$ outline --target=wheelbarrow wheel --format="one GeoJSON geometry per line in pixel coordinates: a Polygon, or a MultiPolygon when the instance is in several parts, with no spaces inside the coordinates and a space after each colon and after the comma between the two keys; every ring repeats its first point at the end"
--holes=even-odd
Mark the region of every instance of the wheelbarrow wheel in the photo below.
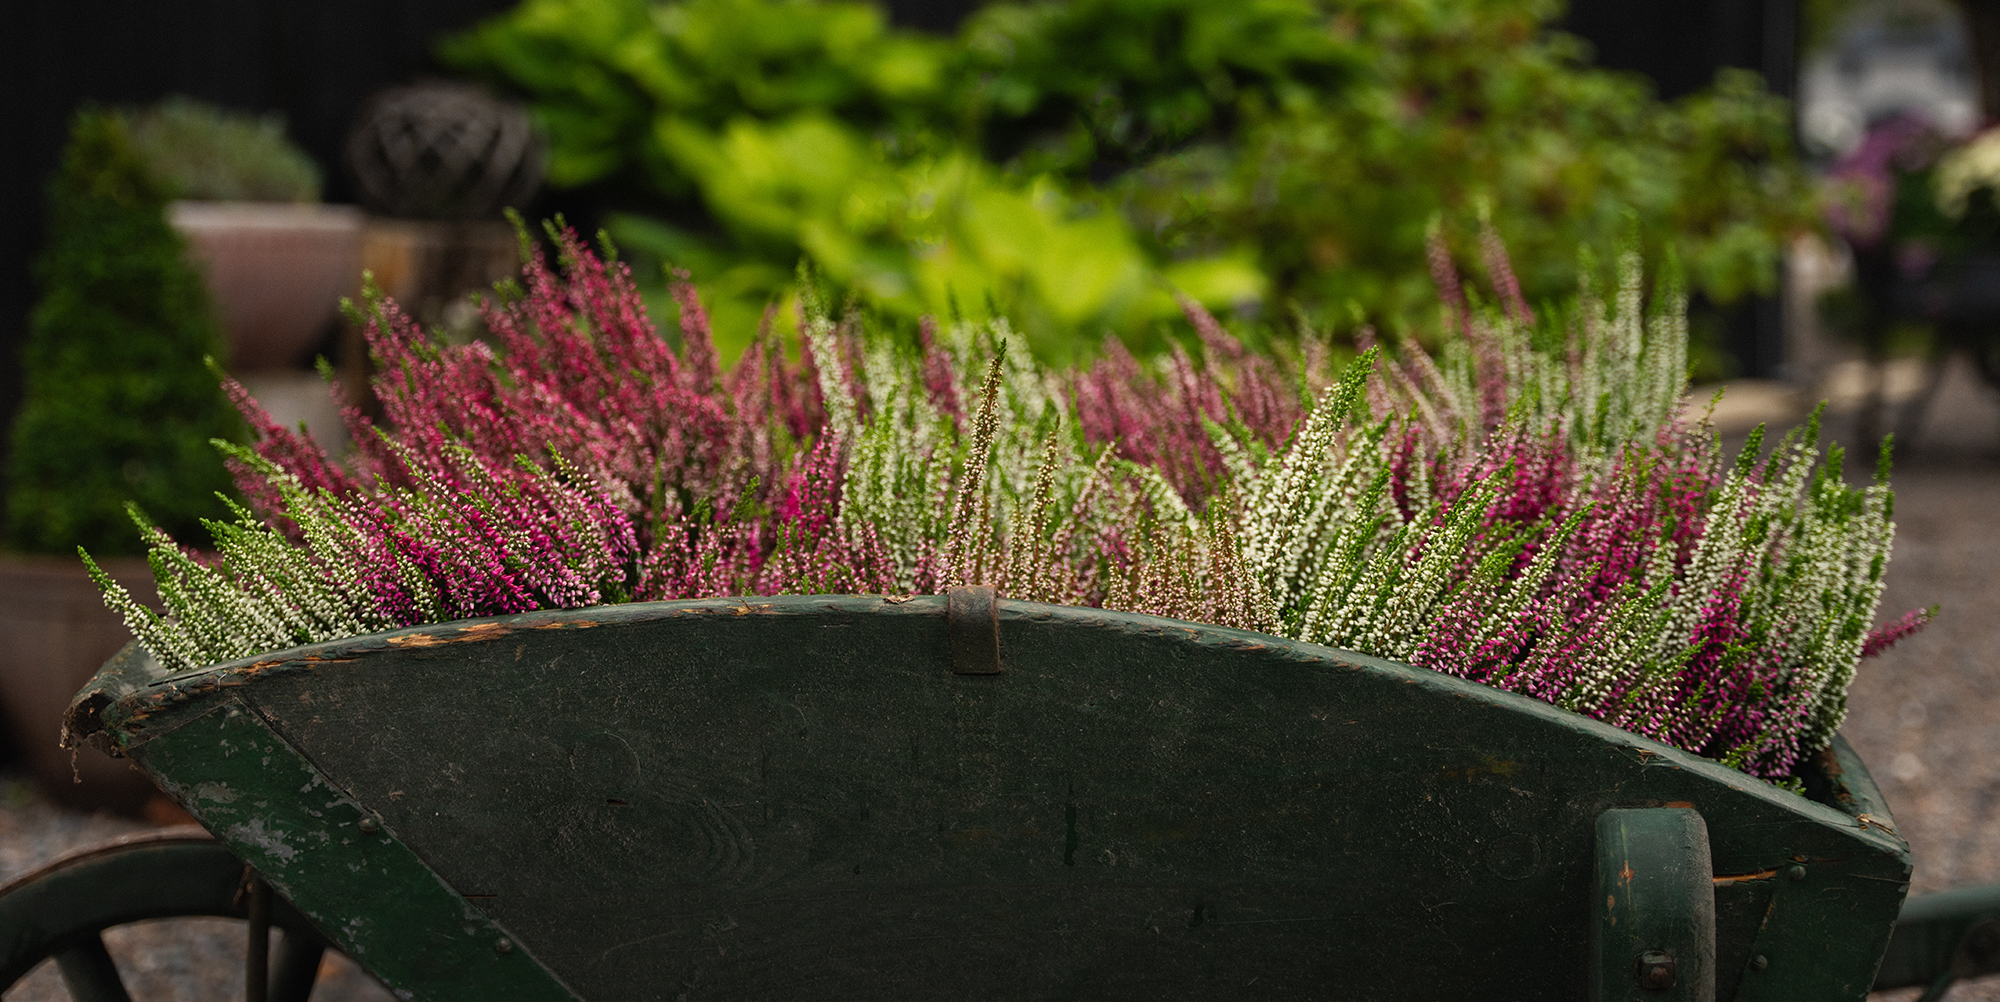
{"type": "Polygon", "coordinates": [[[245,920],[248,949],[245,974],[246,1002],[304,1002],[311,994],[326,944],[310,923],[224,847],[198,828],[181,828],[133,837],[68,855],[0,887],[0,993],[8,989],[47,959],[54,958],[70,995],[79,1002],[129,1002],[130,996],[101,936],[105,929],[158,918],[217,917],[245,920]],[[271,929],[282,931],[275,954],[271,947],[271,929]]]}

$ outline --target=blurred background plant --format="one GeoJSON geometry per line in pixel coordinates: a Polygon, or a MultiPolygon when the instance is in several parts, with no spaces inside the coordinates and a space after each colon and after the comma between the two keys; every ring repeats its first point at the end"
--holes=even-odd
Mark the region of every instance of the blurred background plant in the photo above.
{"type": "Polygon", "coordinates": [[[1375,323],[1406,321],[1434,296],[1424,258],[1426,229],[1437,220],[1460,258],[1477,262],[1479,223],[1489,220],[1506,238],[1528,299],[1551,300],[1573,292],[1577,247],[1605,249],[1634,225],[1650,255],[1680,259],[1696,289],[1719,303],[1774,289],[1785,239],[1811,224],[1812,194],[1789,140],[1788,108],[1747,71],[1725,71],[1710,89],[1670,104],[1655,100],[1643,79],[1589,68],[1586,48],[1573,37],[1547,31],[1557,4],[1374,0],[1343,6],[1334,28],[1369,54],[1366,78],[1317,105],[1260,116],[1230,144],[1190,149],[1128,179],[1121,188],[1168,246],[1231,237],[1256,244],[1276,295],[1334,315],[1353,302],[1375,323]]]}
{"type": "Polygon", "coordinates": [[[178,95],[127,115],[127,126],[134,148],[167,198],[210,201],[315,202],[320,198],[321,178],[315,162],[286,138],[283,118],[275,115],[256,116],[232,112],[178,95]]]}
{"type": "Polygon", "coordinates": [[[23,359],[25,399],[13,431],[5,542],[25,552],[73,553],[80,544],[118,555],[144,552],[125,511],[134,501],[162,526],[198,527],[201,519],[227,515],[215,492],[229,489],[230,478],[209,440],[241,437],[241,427],[204,360],[222,355],[222,341],[206,293],[164,211],[171,189],[140,151],[125,115],[90,108],[76,115],[65,160],[50,192],[53,237],[38,264],[41,289],[23,359]]]}
{"type": "Polygon", "coordinates": [[[1814,195],[1792,152],[1786,106],[1747,73],[1724,73],[1711,89],[1673,103],[1657,101],[1641,78],[1590,68],[1583,44],[1549,29],[1560,5],[1469,0],[1273,0],[1227,5],[1187,0],[1090,0],[988,3],[946,39],[890,28],[872,5],[798,0],[532,0],[446,45],[449,61],[530,97],[552,141],[550,183],[604,192],[609,232],[653,274],[663,262],[688,268],[723,317],[757,311],[783,294],[800,259],[888,316],[1011,314],[1043,355],[1065,358],[1109,329],[1145,349],[1178,324],[1172,289],[1266,331],[1291,330],[1294,306],[1312,326],[1413,328],[1434,316],[1425,234],[1440,226],[1456,254],[1475,262],[1484,221],[1507,233],[1527,296],[1541,302],[1573,294],[1578,246],[1609,247],[1635,228],[1646,250],[1679,258],[1697,290],[1718,303],[1774,289],[1784,241],[1814,221],[1814,195]]]}
{"type": "Polygon", "coordinates": [[[287,139],[281,117],[245,115],[176,95],[152,106],[126,110],[86,108],[75,116],[61,169],[49,188],[52,237],[37,264],[39,294],[23,359],[24,403],[12,431],[4,545],[23,552],[71,554],[80,544],[115,555],[143,553],[124,508],[132,500],[161,524],[194,527],[227,511],[215,495],[231,482],[210,441],[244,433],[208,361],[223,364],[233,355],[200,270],[202,263],[167,217],[173,199],[302,203],[318,201],[322,177],[314,162],[287,139]]]}
{"type": "Polygon", "coordinates": [[[1999,71],[1993,50],[2000,40],[1989,4],[1935,0],[1826,1],[1818,6],[1824,54],[1807,70],[1801,126],[1810,152],[1829,164],[1825,179],[1829,228],[1839,239],[1835,273],[1816,285],[1818,321],[1858,356],[1857,437],[1872,441],[1893,428],[1900,442],[1916,440],[1957,356],[1991,388],[2000,383],[2000,222],[1994,187],[2000,183],[2000,133],[1980,126],[1992,122],[1999,71]]]}
{"type": "Polygon", "coordinates": [[[1983,0],[1807,0],[1800,7],[1801,44],[1795,115],[1803,160],[1819,181],[1825,230],[1801,236],[1790,248],[1785,296],[1784,363],[1769,391],[1777,412],[1795,412],[1812,399],[1828,399],[1859,441],[1876,442],[1892,432],[1899,452],[1991,438],[1991,418],[1934,423],[1933,413],[1991,413],[2000,383],[2000,219],[1992,200],[2000,138],[1987,132],[2000,114],[2000,6],[1983,0]]]}
{"type": "Polygon", "coordinates": [[[639,0],[535,0],[447,46],[448,58],[530,94],[552,141],[550,183],[609,187],[627,210],[608,214],[608,230],[628,252],[689,267],[710,295],[719,319],[757,313],[785,293],[800,259],[888,314],[912,322],[919,313],[1015,316],[1042,351],[1063,355],[1077,332],[1145,335],[1148,325],[1177,315],[1172,288],[1218,306],[1253,301],[1265,291],[1251,254],[1229,250],[1168,260],[1150,254],[1114,204],[1084,178],[1099,161],[1134,158],[1219,125],[1218,93],[1249,95],[1346,68],[1349,50],[1317,27],[1310,4],[1276,0],[1237,8],[1172,0],[1097,0],[1079,5],[988,9],[954,42],[890,28],[873,5],[792,0],[705,0],[654,6],[639,0]]]}

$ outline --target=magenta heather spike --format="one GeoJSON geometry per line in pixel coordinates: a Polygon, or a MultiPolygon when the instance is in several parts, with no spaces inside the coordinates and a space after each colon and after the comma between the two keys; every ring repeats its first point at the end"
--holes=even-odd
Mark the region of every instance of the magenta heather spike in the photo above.
{"type": "Polygon", "coordinates": [[[918,330],[920,347],[923,355],[923,377],[930,403],[942,413],[952,418],[955,425],[963,430],[963,414],[957,393],[955,369],[948,355],[936,342],[937,326],[935,316],[925,315],[920,318],[918,330]]]}
{"type": "Polygon", "coordinates": [[[1900,641],[1918,632],[1926,626],[1934,615],[1934,610],[1919,609],[1907,612],[1895,621],[1870,631],[1866,636],[1861,657],[1871,658],[1879,655],[1900,641]]]}

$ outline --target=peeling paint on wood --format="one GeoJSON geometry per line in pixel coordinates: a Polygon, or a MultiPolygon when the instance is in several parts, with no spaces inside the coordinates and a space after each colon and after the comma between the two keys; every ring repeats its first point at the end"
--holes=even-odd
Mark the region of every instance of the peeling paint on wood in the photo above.
{"type": "Polygon", "coordinates": [[[468,905],[415,854],[373,822],[374,818],[269,729],[262,716],[233,697],[212,701],[205,712],[135,752],[136,760],[227,846],[345,951],[403,997],[438,1002],[572,1002],[573,996],[524,950],[497,957],[489,945],[509,932],[468,905]],[[210,776],[191,789],[177,778],[193,773],[210,776]]]}

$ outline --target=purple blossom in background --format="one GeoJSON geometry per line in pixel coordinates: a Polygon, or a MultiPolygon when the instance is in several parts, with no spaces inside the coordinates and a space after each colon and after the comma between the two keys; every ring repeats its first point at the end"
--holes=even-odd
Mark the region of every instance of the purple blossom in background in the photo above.
{"type": "Polygon", "coordinates": [[[1859,249],[1877,246],[1888,233],[1893,214],[1899,175],[1926,170],[1945,146],[1945,139],[1928,119],[1915,112],[1902,112],[1871,127],[1859,145],[1844,156],[1828,172],[1827,181],[1846,196],[1829,201],[1826,218],[1831,228],[1859,249]]]}

